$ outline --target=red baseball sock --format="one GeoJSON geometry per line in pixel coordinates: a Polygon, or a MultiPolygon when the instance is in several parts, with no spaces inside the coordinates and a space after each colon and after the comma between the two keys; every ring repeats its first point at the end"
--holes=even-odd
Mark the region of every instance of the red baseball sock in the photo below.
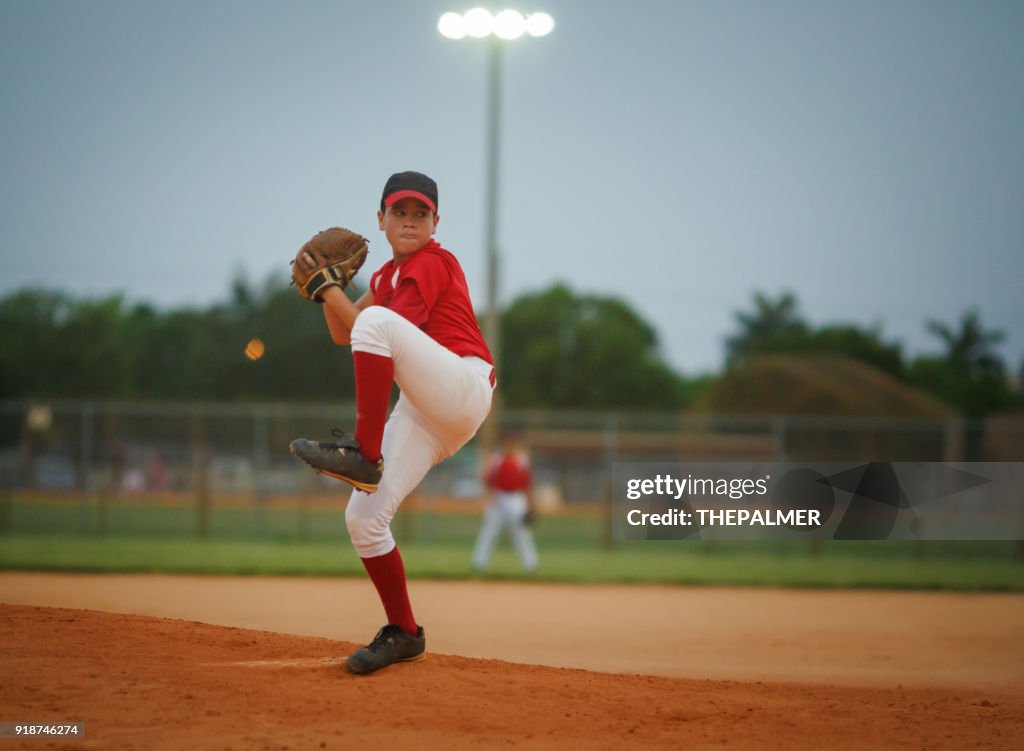
{"type": "Polygon", "coordinates": [[[356,350],[353,354],[357,408],[355,435],[360,444],[362,454],[367,461],[374,462],[380,459],[382,440],[394,375],[394,366],[392,358],[356,350]]]}
{"type": "Polygon", "coordinates": [[[388,622],[400,626],[407,634],[415,636],[418,632],[418,625],[414,617],[408,595],[404,564],[397,546],[390,552],[380,557],[360,558],[377,591],[385,610],[388,622]]]}

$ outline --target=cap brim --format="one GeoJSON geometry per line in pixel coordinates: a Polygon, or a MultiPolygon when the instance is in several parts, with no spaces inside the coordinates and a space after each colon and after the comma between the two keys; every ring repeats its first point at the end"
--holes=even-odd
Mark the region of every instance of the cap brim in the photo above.
{"type": "Polygon", "coordinates": [[[418,191],[410,190],[399,190],[389,195],[385,200],[385,206],[389,207],[398,201],[404,198],[414,198],[421,201],[429,207],[432,211],[436,212],[436,204],[426,195],[418,191]]]}

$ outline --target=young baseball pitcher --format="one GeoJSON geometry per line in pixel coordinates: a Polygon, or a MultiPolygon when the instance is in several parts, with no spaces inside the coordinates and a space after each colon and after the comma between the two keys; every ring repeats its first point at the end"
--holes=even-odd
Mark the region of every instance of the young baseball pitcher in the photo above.
{"type": "Polygon", "coordinates": [[[437,184],[419,172],[400,172],[389,177],[381,198],[377,221],[391,247],[393,257],[372,275],[368,291],[354,303],[342,291],[354,272],[353,267],[332,266],[316,275],[320,263],[313,240],[300,250],[293,273],[301,293],[324,305],[325,322],[335,344],[351,344],[355,374],[357,413],[354,434],[335,432],[336,442],[292,441],[290,451],[316,470],[353,485],[345,518],[350,537],[381,599],[388,622],[369,644],[346,658],[349,671],[360,674],[370,673],[397,662],[421,659],[425,654],[425,635],[411,608],[403,562],[389,526],[403,500],[422,480],[430,468],[458,450],[473,437],[489,412],[495,380],[492,357],[479,329],[464,274],[457,259],[433,238],[439,221],[437,184]],[[387,413],[393,381],[398,383],[401,395],[389,417],[387,413]],[[305,276],[312,272],[317,280],[311,287],[305,276]]]}

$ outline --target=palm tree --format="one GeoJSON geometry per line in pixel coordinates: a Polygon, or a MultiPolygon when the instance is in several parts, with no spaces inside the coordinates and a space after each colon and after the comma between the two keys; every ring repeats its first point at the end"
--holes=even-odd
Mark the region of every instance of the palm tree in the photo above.
{"type": "Polygon", "coordinates": [[[940,321],[932,320],[927,321],[927,329],[942,341],[947,351],[946,357],[949,364],[968,373],[971,377],[986,376],[1002,378],[1005,372],[1005,366],[1000,356],[994,351],[994,347],[1005,340],[1005,332],[998,330],[986,330],[981,321],[979,312],[974,307],[963,314],[956,329],[940,321]]]}
{"type": "Polygon", "coordinates": [[[735,317],[740,327],[739,333],[729,338],[726,343],[727,353],[727,364],[732,365],[736,364],[748,355],[773,349],[773,345],[784,339],[806,332],[807,326],[799,314],[797,300],[791,292],[784,292],[775,301],[762,292],[754,292],[754,311],[749,313],[737,312],[735,317]]]}

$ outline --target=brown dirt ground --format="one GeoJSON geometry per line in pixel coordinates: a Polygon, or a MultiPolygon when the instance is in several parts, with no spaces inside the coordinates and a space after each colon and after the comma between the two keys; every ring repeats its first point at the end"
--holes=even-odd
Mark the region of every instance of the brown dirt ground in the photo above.
{"type": "Polygon", "coordinates": [[[454,748],[618,749],[622,748],[851,749],[1024,748],[1024,596],[804,591],[412,582],[419,618],[428,628],[429,659],[361,678],[345,674],[341,658],[379,625],[372,591],[364,580],[238,579],[207,577],[55,575],[0,573],[0,648],[0,722],[86,722],[88,736],[75,742],[0,740],[0,748],[269,749],[454,748]]]}

